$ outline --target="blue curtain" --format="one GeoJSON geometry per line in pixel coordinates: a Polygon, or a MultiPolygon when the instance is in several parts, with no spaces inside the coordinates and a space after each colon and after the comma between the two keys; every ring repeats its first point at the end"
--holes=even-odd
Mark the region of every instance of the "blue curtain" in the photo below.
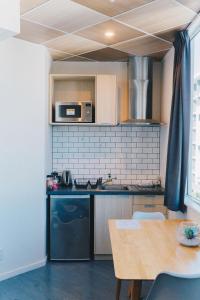
{"type": "Polygon", "coordinates": [[[188,163],[190,121],[191,86],[191,68],[190,45],[190,39],[187,31],[177,32],[174,44],[175,52],[173,87],[173,97],[172,101],[171,114],[168,145],[167,166],[166,173],[165,196],[165,204],[171,211],[185,210],[184,201],[186,186],[188,163]]]}

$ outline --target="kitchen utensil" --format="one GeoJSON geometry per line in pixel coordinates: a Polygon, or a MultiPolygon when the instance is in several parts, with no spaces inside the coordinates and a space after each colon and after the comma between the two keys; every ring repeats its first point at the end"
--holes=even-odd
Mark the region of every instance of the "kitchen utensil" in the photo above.
{"type": "Polygon", "coordinates": [[[72,185],[72,179],[71,172],[69,170],[65,170],[64,172],[63,170],[62,176],[62,180],[65,186],[66,185],[67,187],[71,187],[72,185]]]}

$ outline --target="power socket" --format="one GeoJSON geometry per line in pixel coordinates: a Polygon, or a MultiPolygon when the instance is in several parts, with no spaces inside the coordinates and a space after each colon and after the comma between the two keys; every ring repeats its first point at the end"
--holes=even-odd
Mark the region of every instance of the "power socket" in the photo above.
{"type": "Polygon", "coordinates": [[[3,261],[4,257],[3,249],[1,247],[0,249],[0,262],[3,261]]]}

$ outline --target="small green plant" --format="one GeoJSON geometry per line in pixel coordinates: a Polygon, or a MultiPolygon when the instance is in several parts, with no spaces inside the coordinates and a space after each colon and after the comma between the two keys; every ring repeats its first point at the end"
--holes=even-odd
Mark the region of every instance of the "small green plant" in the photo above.
{"type": "Polygon", "coordinates": [[[184,235],[186,238],[190,240],[194,238],[198,235],[199,232],[198,227],[194,226],[188,226],[184,228],[184,235]]]}

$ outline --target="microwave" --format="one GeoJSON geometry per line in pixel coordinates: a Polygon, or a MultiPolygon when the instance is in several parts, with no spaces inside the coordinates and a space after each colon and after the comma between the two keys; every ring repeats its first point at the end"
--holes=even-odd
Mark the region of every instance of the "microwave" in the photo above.
{"type": "Polygon", "coordinates": [[[88,123],[93,122],[93,108],[92,101],[84,101],[80,102],[56,102],[55,105],[55,122],[65,122],[84,123],[88,123]]]}

